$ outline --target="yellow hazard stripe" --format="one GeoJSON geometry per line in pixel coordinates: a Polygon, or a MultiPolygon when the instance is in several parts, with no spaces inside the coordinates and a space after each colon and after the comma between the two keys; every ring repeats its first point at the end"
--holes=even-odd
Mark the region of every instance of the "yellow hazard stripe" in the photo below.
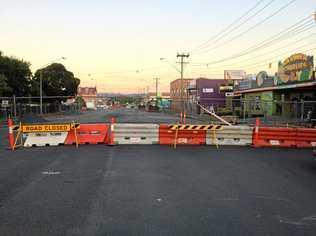
{"type": "Polygon", "coordinates": [[[208,130],[219,130],[223,129],[223,126],[221,125],[170,125],[167,127],[171,130],[195,130],[193,131],[203,130],[207,131],[208,130]]]}

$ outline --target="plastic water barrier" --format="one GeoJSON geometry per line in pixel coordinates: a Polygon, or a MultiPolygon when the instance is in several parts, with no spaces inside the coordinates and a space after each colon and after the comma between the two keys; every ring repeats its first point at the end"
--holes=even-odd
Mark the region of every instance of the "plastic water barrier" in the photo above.
{"type": "Polygon", "coordinates": [[[158,144],[159,142],[159,125],[157,124],[123,124],[117,123],[113,125],[114,143],[115,144],[158,144]]]}
{"type": "Polygon", "coordinates": [[[316,146],[316,129],[298,128],[287,128],[265,127],[259,127],[254,129],[253,142],[254,147],[285,147],[306,148],[310,148],[316,146]]]}
{"type": "Polygon", "coordinates": [[[175,145],[179,144],[184,145],[205,145],[206,141],[206,130],[200,129],[194,129],[194,127],[189,127],[190,125],[186,126],[182,125],[177,126],[175,125],[161,124],[159,130],[159,144],[164,145],[175,145]],[[184,129],[188,127],[192,129],[184,129]]]}
{"type": "Polygon", "coordinates": [[[215,131],[207,131],[206,140],[206,144],[209,145],[230,145],[245,146],[250,145],[252,144],[253,128],[248,126],[223,126],[223,129],[215,131]]]}
{"type": "Polygon", "coordinates": [[[97,123],[99,124],[81,124],[79,129],[76,130],[76,134],[75,131],[74,130],[70,131],[69,132],[65,141],[66,146],[67,145],[71,145],[76,144],[76,136],[77,134],[77,140],[79,145],[86,144],[106,144],[107,142],[108,133],[109,125],[107,124],[101,123],[97,123]]]}
{"type": "Polygon", "coordinates": [[[51,133],[33,133],[25,134],[24,136],[25,140],[24,143],[24,147],[47,146],[53,146],[64,145],[68,132],[53,132],[51,133]]]}

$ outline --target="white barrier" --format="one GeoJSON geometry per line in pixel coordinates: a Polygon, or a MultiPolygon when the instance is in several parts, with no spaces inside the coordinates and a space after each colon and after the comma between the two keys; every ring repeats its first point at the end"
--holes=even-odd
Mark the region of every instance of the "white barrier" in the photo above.
{"type": "Polygon", "coordinates": [[[117,144],[158,144],[159,142],[159,125],[155,124],[121,124],[117,123],[115,124],[114,125],[114,143],[117,144]]]}
{"type": "Polygon", "coordinates": [[[29,133],[23,136],[27,137],[26,138],[24,143],[24,147],[44,146],[54,146],[63,145],[66,139],[68,132],[59,132],[45,133],[41,132],[43,133],[29,133]]]}
{"type": "Polygon", "coordinates": [[[208,131],[207,133],[206,140],[206,144],[209,145],[230,145],[245,146],[250,145],[252,144],[252,140],[253,128],[248,126],[223,126],[225,127],[221,130],[216,131],[215,136],[212,131],[208,131]]]}

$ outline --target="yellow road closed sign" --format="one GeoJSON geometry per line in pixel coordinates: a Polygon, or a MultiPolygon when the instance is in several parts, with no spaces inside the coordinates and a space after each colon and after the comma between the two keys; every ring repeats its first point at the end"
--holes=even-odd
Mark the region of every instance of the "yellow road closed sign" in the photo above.
{"type": "Polygon", "coordinates": [[[22,132],[25,133],[42,132],[67,132],[71,130],[71,124],[42,124],[40,125],[22,125],[21,128],[22,132]]]}

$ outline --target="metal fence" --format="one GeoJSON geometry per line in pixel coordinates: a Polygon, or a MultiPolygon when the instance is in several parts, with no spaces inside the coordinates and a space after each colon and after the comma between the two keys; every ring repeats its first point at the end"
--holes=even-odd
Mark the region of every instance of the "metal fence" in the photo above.
{"type": "Polygon", "coordinates": [[[40,103],[40,97],[0,97],[0,103],[1,109],[0,116],[0,120],[6,120],[10,116],[16,119],[20,119],[26,116],[39,115],[44,115],[51,113],[77,113],[81,110],[79,104],[75,103],[73,97],[49,97],[45,96],[47,97],[43,97],[42,114],[41,114],[40,103]]]}
{"type": "Polygon", "coordinates": [[[290,123],[294,123],[298,124],[315,122],[316,118],[316,101],[306,101],[302,100],[298,101],[288,101],[272,100],[274,101],[256,100],[227,98],[225,99],[208,99],[200,100],[199,102],[191,100],[187,100],[183,102],[179,100],[171,101],[170,112],[179,113],[184,109],[188,117],[199,118],[210,117],[205,115],[206,113],[200,108],[199,104],[207,109],[216,113],[216,114],[236,120],[240,123],[252,123],[258,116],[262,120],[267,122],[290,123]]]}

